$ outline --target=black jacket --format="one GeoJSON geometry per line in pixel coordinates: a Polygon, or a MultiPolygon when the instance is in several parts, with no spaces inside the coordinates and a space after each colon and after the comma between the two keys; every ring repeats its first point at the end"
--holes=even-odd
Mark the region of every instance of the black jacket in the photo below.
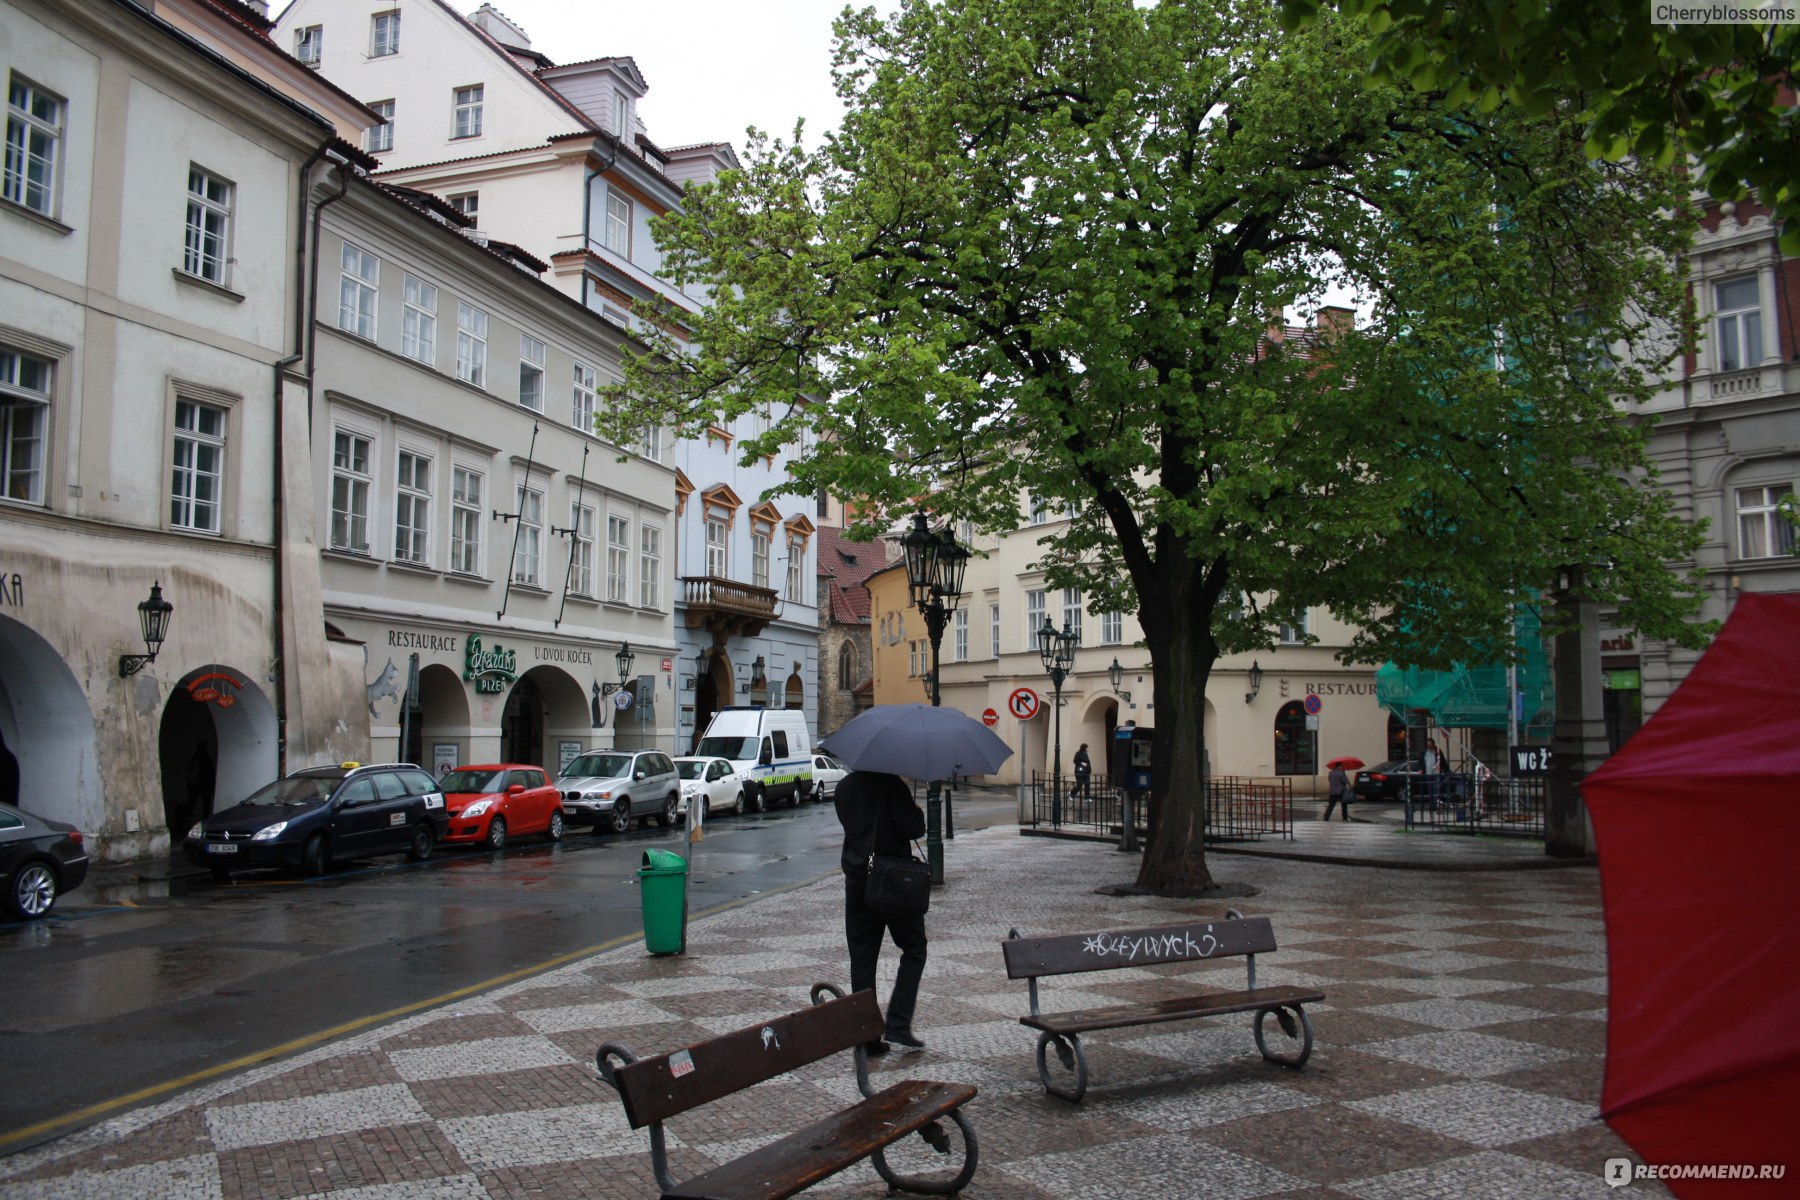
{"type": "Polygon", "coordinates": [[[866,871],[869,854],[904,857],[909,855],[909,841],[925,835],[925,815],[912,798],[911,789],[900,777],[885,773],[853,771],[839,781],[834,796],[836,814],[845,831],[840,865],[847,871],[866,871]]]}

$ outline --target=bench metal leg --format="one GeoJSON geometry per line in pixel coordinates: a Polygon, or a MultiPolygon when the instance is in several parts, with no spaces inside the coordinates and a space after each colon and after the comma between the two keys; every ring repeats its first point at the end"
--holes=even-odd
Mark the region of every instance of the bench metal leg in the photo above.
{"type": "Polygon", "coordinates": [[[1254,1024],[1255,1045],[1267,1061],[1292,1068],[1299,1068],[1306,1062],[1313,1048],[1313,1034],[1309,1018],[1302,1005],[1283,1005],[1256,1010],[1254,1024]],[[1275,1013],[1286,1037],[1300,1042],[1297,1053],[1282,1054],[1271,1053],[1265,1041],[1264,1021],[1271,1014],[1275,1013]],[[1285,1015],[1289,1008],[1298,1019],[1298,1030],[1293,1029],[1293,1019],[1285,1015]]]}
{"type": "MultiPolygon", "coordinates": [[[[959,1108],[947,1114],[960,1130],[963,1143],[963,1164],[961,1170],[950,1180],[935,1180],[897,1174],[887,1162],[883,1148],[873,1151],[871,1161],[879,1176],[888,1184],[890,1192],[899,1191],[931,1195],[957,1195],[969,1184],[978,1165],[979,1153],[977,1140],[973,1128],[959,1108]]],[[[919,1131],[920,1136],[941,1153],[949,1154],[948,1139],[936,1122],[919,1131]],[[935,1138],[926,1134],[931,1131],[935,1131],[935,1138]]]]}
{"type": "Polygon", "coordinates": [[[1088,1085],[1088,1070],[1080,1035],[1063,1035],[1045,1031],[1040,1033],[1036,1048],[1036,1063],[1040,1078],[1048,1092],[1073,1102],[1081,1101],[1088,1085]],[[1045,1051],[1051,1044],[1055,1045],[1057,1055],[1064,1067],[1074,1072],[1073,1087],[1065,1088],[1054,1082],[1050,1073],[1045,1051]]]}

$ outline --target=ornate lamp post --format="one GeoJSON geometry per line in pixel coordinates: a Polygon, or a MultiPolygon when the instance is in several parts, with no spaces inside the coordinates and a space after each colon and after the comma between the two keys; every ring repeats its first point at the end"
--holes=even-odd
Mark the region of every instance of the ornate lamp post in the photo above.
{"type": "Polygon", "coordinates": [[[143,639],[148,653],[143,655],[121,655],[119,661],[119,673],[121,677],[130,677],[155,661],[161,645],[165,639],[173,606],[163,598],[159,581],[154,583],[148,598],[137,605],[143,639]]]}
{"type": "MultiPolygon", "coordinates": [[[[916,513],[913,527],[902,539],[911,598],[926,622],[931,654],[929,702],[938,707],[941,701],[941,672],[939,668],[941,641],[946,624],[960,601],[969,551],[957,543],[948,528],[935,533],[930,529],[925,512],[916,513]]],[[[931,780],[928,787],[927,855],[933,884],[943,883],[943,815],[939,781],[931,780]]]]}
{"type": "Polygon", "coordinates": [[[1053,709],[1054,742],[1053,795],[1053,825],[1060,825],[1062,812],[1060,729],[1061,689],[1074,664],[1075,650],[1079,643],[1079,637],[1066,620],[1062,631],[1058,631],[1047,617],[1044,624],[1038,631],[1037,637],[1041,660],[1052,681],[1054,694],[1053,709]]]}

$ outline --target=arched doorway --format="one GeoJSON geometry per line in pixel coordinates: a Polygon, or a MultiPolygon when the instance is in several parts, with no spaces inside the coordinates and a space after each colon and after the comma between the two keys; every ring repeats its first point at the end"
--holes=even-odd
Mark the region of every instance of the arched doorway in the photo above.
{"type": "Polygon", "coordinates": [[[188,673],[174,686],[165,704],[159,726],[159,759],[163,814],[172,842],[177,843],[187,830],[208,814],[232,806],[274,778],[279,768],[277,751],[278,721],[268,698],[245,673],[218,663],[188,673]]]}
{"type": "Polygon", "coordinates": [[[690,750],[697,748],[712,718],[724,705],[720,697],[730,697],[732,684],[728,661],[722,653],[715,652],[708,657],[708,668],[698,676],[696,687],[694,740],[690,750]]]}
{"type": "Polygon", "coordinates": [[[437,775],[443,757],[453,758],[458,763],[468,761],[471,717],[467,687],[455,670],[441,664],[427,664],[419,671],[419,694],[418,745],[405,748],[400,757],[404,761],[413,762],[437,775]],[[440,755],[438,748],[455,746],[453,754],[440,755]]]}
{"type": "Polygon", "coordinates": [[[505,761],[549,767],[553,774],[558,768],[555,741],[578,740],[585,747],[591,732],[591,711],[587,696],[577,682],[561,668],[540,665],[521,675],[509,693],[503,714],[501,745],[505,761]]]}
{"type": "Polygon", "coordinates": [[[796,671],[786,679],[783,692],[785,709],[794,710],[800,710],[804,708],[804,690],[805,686],[800,674],[796,671]]]}
{"type": "Polygon", "coordinates": [[[1387,721],[1386,758],[1390,760],[1403,760],[1407,758],[1407,728],[1404,722],[1395,714],[1389,711],[1387,721]]]}
{"type": "Polygon", "coordinates": [[[543,765],[544,720],[545,716],[542,694],[531,672],[518,679],[509,693],[502,717],[502,757],[506,762],[524,764],[543,765]]]}
{"type": "Polygon", "coordinates": [[[95,727],[84,692],[60,654],[36,632],[15,619],[0,616],[0,784],[38,815],[68,822],[91,835],[103,829],[106,813],[102,794],[95,727]]]}
{"type": "Polygon", "coordinates": [[[1317,775],[1316,746],[1316,731],[1306,728],[1306,713],[1302,701],[1290,701],[1281,707],[1274,721],[1274,762],[1276,775],[1317,775]]]}

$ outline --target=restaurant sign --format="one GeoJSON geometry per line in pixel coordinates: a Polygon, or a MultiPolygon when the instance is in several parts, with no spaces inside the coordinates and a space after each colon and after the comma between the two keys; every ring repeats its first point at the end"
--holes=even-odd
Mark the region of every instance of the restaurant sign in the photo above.
{"type": "Polygon", "coordinates": [[[517,677],[517,659],[515,651],[495,645],[493,649],[485,649],[479,633],[469,633],[465,639],[465,662],[463,678],[474,682],[476,692],[482,694],[503,694],[517,677]]]}

